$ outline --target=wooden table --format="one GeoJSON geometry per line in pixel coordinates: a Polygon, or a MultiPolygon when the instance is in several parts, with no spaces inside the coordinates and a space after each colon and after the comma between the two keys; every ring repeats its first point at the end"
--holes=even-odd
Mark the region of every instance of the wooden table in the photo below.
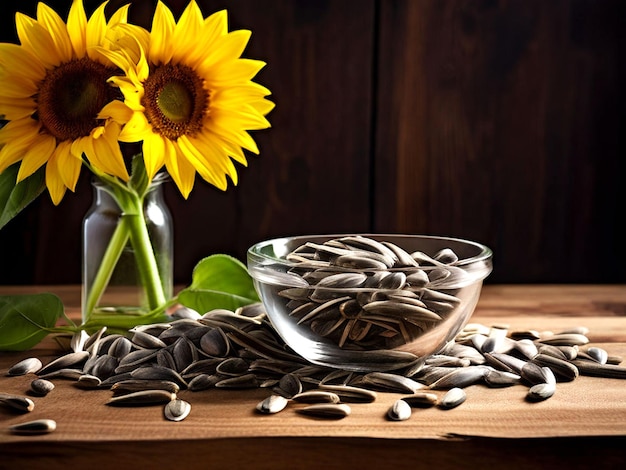
{"type": "MultiPolygon", "coordinates": [[[[558,383],[556,395],[541,403],[525,402],[526,386],[495,389],[477,385],[466,388],[468,400],[458,408],[446,411],[437,408],[417,409],[408,421],[394,423],[385,419],[386,410],[400,395],[382,392],[373,404],[353,404],[351,416],[338,421],[311,419],[296,413],[291,407],[276,415],[258,415],[254,406],[270,393],[263,389],[233,391],[217,390],[198,392],[183,391],[178,395],[192,404],[192,412],[182,423],[165,421],[161,407],[119,408],[104,406],[112,392],[105,390],[86,391],[76,388],[70,380],[57,380],[55,389],[46,397],[33,397],[36,407],[28,416],[0,409],[0,469],[33,468],[267,468],[556,468],[623,468],[626,461],[626,380],[582,376],[572,382],[558,383]],[[56,419],[58,426],[56,432],[35,437],[9,434],[8,425],[39,418],[56,419]]],[[[487,285],[471,321],[487,324],[508,324],[511,329],[557,330],[580,325],[590,327],[589,340],[612,354],[626,357],[626,286],[487,285]]],[[[59,353],[47,339],[32,351],[0,354],[0,391],[26,395],[32,376],[6,377],[7,368],[23,358],[36,355],[45,363],[59,353]]],[[[47,288],[0,288],[0,294],[52,290],[63,299],[69,313],[76,316],[80,303],[79,290],[76,286],[47,288]]]]}

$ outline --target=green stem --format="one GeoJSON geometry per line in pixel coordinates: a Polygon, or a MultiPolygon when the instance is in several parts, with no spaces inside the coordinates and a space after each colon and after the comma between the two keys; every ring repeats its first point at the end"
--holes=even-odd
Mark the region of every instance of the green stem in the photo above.
{"type": "Polygon", "coordinates": [[[87,299],[84,308],[84,323],[88,322],[95,308],[109,283],[113,272],[127,242],[129,237],[129,231],[126,221],[126,217],[122,216],[114,231],[103,257],[92,285],[87,295],[87,299]]]}
{"type": "Polygon", "coordinates": [[[94,323],[90,320],[99,301],[109,284],[112,274],[129,239],[134,251],[135,260],[141,284],[145,294],[149,312],[163,311],[167,302],[153,248],[145,221],[143,206],[145,194],[140,194],[116,181],[111,181],[107,178],[102,178],[103,182],[109,186],[111,197],[114,197],[122,212],[122,215],[106,250],[93,283],[87,295],[84,313],[84,323],[94,323]]]}
{"type": "Polygon", "coordinates": [[[133,246],[138,269],[150,310],[154,310],[164,305],[167,300],[164,293],[154,252],[145,221],[143,206],[143,199],[136,195],[136,193],[132,193],[134,197],[130,197],[129,201],[134,205],[132,214],[128,214],[127,221],[130,233],[131,242],[133,246]]]}

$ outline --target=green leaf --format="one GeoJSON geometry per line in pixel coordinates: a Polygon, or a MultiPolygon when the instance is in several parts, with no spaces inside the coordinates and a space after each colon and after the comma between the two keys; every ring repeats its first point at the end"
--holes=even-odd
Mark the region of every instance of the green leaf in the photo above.
{"type": "Polygon", "coordinates": [[[0,296],[0,350],[9,351],[23,351],[33,347],[46,337],[63,313],[63,305],[60,299],[52,294],[43,293],[43,294],[11,296],[0,296]]]}
{"type": "Polygon", "coordinates": [[[0,174],[0,229],[4,226],[45,190],[45,168],[42,167],[29,177],[16,184],[16,181],[20,163],[15,163],[0,174]]]}
{"type": "Polygon", "coordinates": [[[190,286],[179,293],[178,298],[180,303],[199,312],[204,313],[213,309],[222,308],[233,310],[242,306],[260,301],[253,282],[244,264],[235,258],[224,254],[217,254],[208,257],[199,262],[194,269],[190,286]]]}

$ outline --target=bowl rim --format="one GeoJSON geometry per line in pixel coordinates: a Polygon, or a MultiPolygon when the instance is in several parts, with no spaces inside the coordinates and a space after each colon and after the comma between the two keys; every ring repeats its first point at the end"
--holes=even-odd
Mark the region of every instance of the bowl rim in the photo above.
{"type": "Polygon", "coordinates": [[[493,251],[487,246],[482,243],[462,238],[446,236],[399,233],[393,233],[354,232],[350,233],[326,233],[277,237],[258,242],[248,248],[247,253],[248,262],[252,259],[257,263],[262,263],[263,261],[278,262],[290,266],[296,264],[282,257],[269,255],[260,251],[264,247],[297,239],[307,240],[324,238],[331,239],[352,236],[375,237],[379,239],[387,237],[407,237],[411,238],[449,241],[473,246],[479,250],[479,254],[465,258],[460,258],[455,264],[455,266],[461,266],[470,265],[475,263],[489,261],[493,256],[493,251]]]}

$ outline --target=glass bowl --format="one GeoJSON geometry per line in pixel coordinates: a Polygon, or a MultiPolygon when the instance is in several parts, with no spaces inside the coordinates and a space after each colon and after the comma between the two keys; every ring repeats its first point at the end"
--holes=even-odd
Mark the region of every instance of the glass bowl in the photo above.
{"type": "Polygon", "coordinates": [[[273,326],[288,346],[311,363],[354,371],[388,371],[417,366],[454,339],[468,321],[478,301],[483,281],[492,271],[492,251],[482,244],[460,239],[432,236],[389,234],[339,234],[286,237],[263,241],[249,248],[247,255],[248,269],[273,326]]]}

